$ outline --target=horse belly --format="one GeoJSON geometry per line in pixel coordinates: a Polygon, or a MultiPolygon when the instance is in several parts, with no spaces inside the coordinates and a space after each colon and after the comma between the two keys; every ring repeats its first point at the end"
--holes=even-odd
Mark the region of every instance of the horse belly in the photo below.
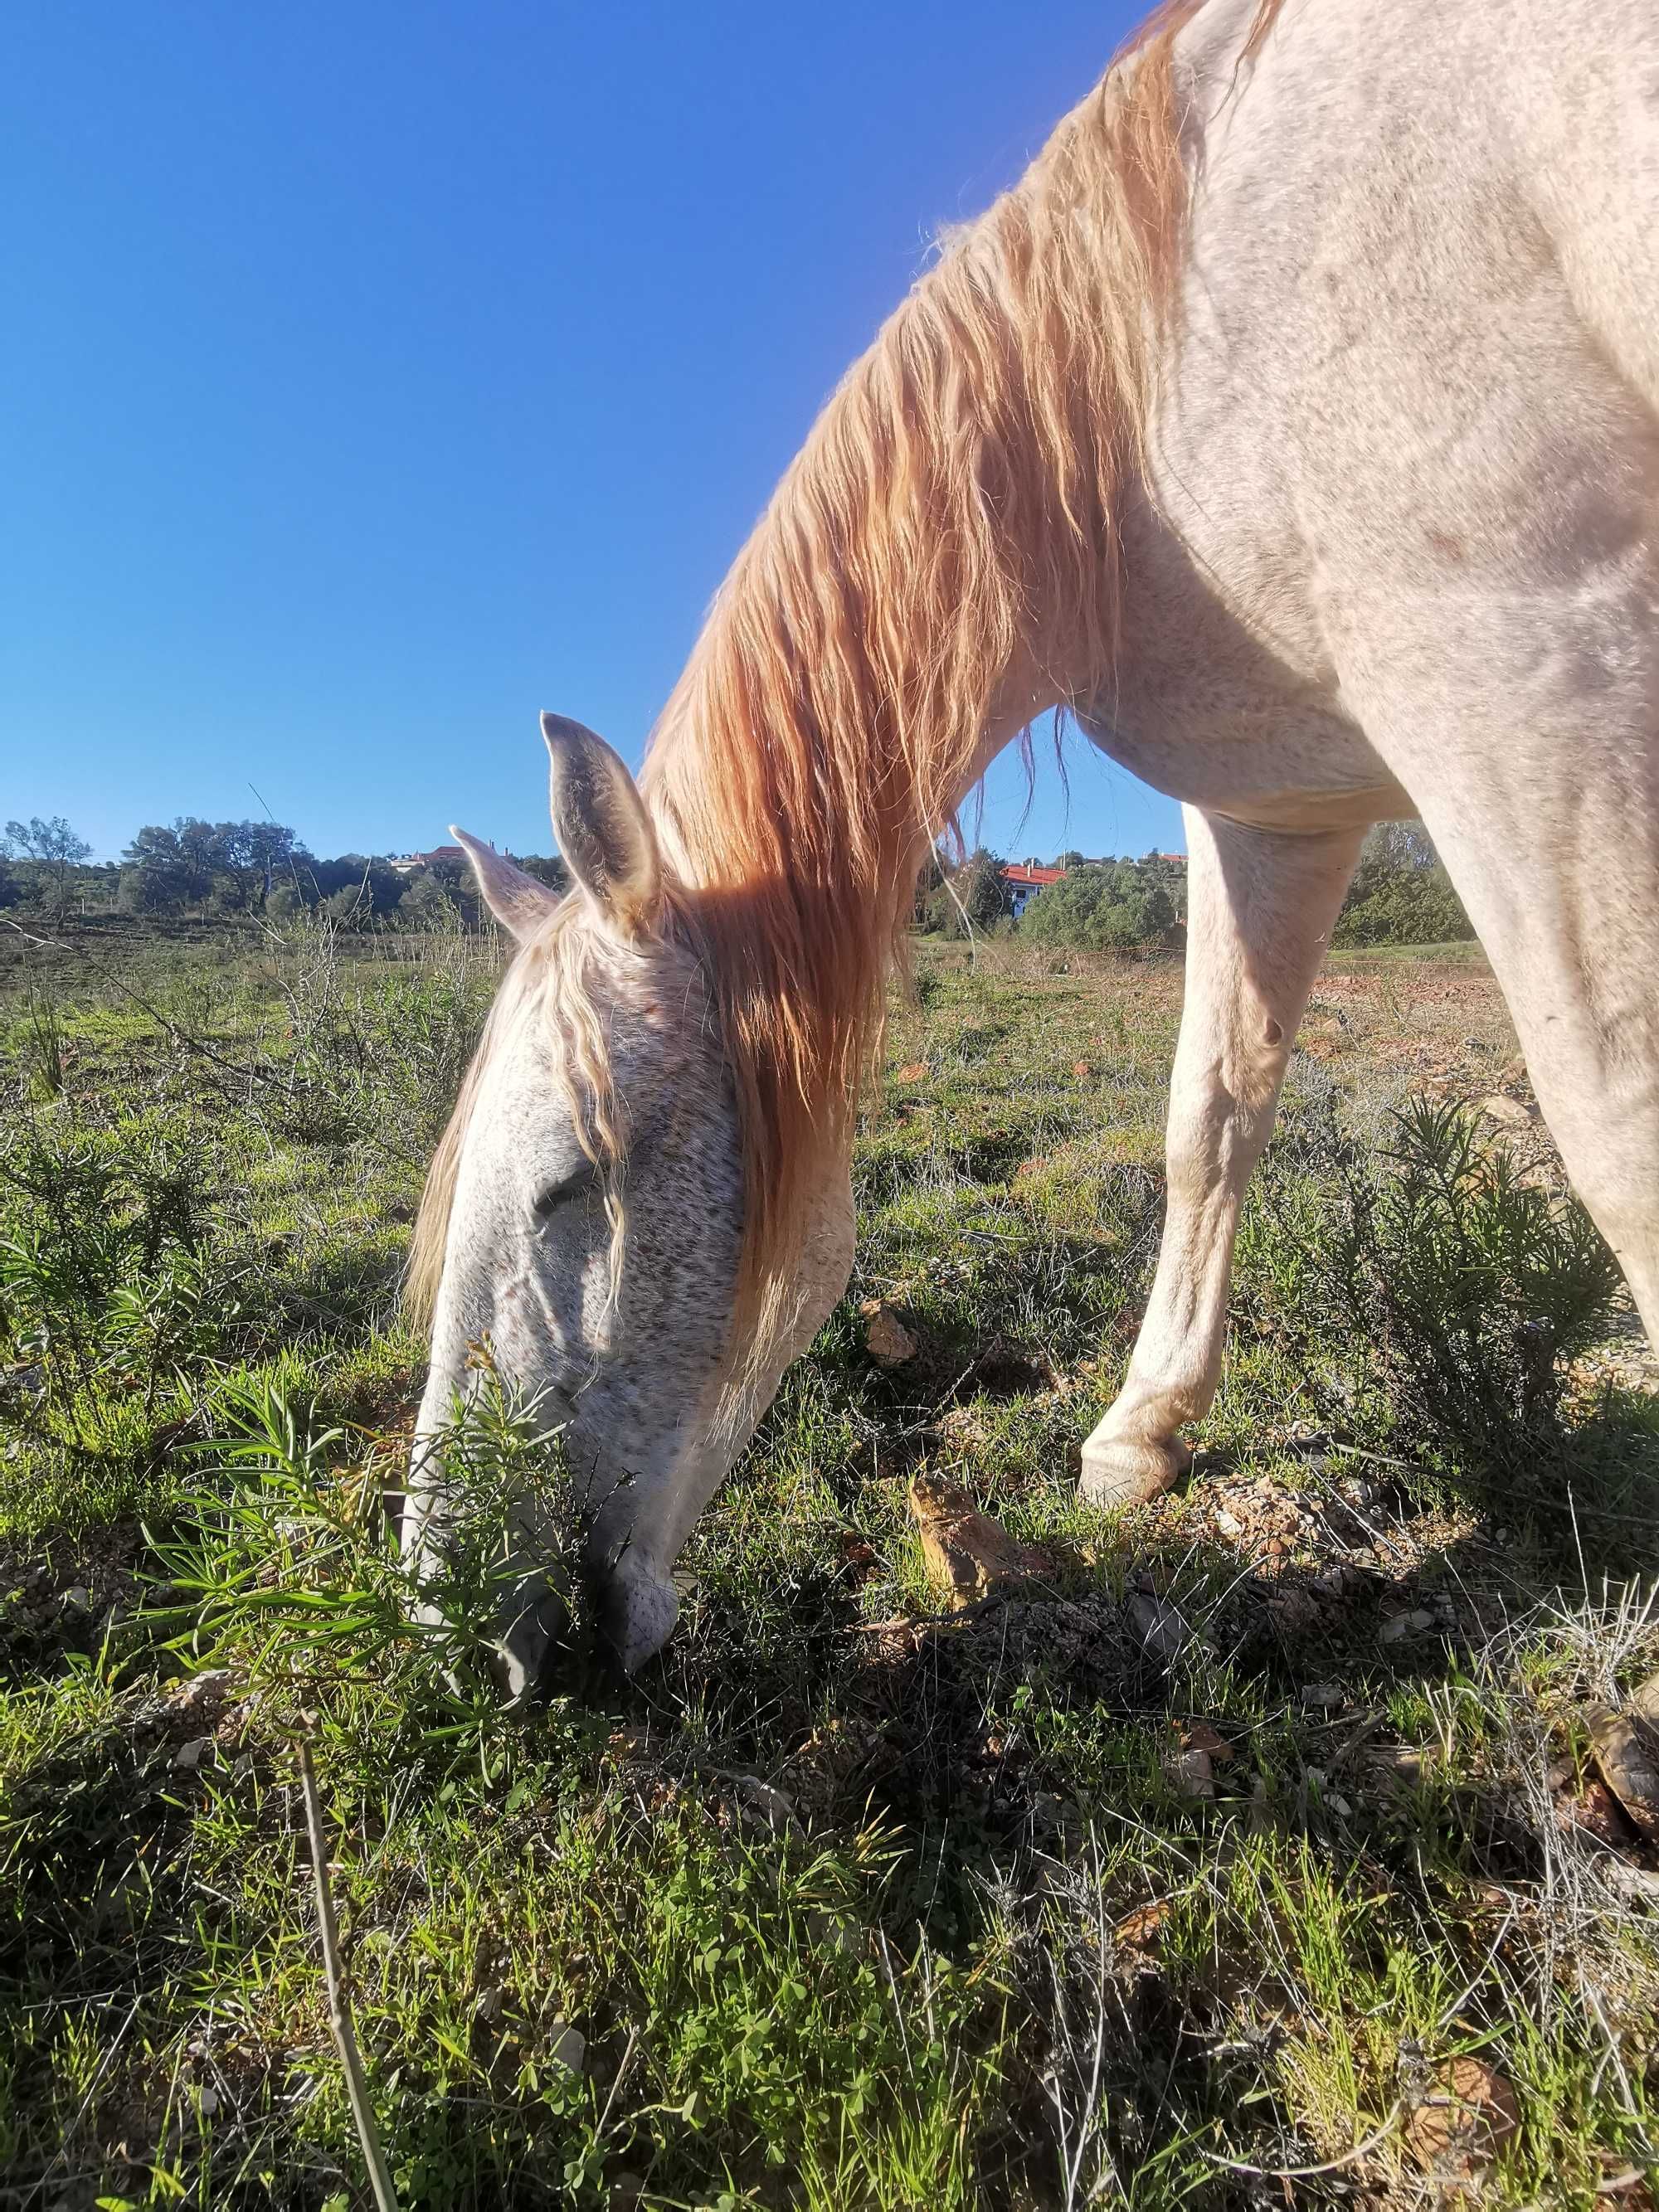
{"type": "Polygon", "coordinates": [[[1211,669],[1198,685],[1174,678],[1147,685],[1140,673],[1112,697],[1079,709],[1078,720],[1091,739],[1120,765],[1168,796],[1227,819],[1281,830],[1327,830],[1408,816],[1416,810],[1358,729],[1340,716],[1291,695],[1230,687],[1211,669]]]}

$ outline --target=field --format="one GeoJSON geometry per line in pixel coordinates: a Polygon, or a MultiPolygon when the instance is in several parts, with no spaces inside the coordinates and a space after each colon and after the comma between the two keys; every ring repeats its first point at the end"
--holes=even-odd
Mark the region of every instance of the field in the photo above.
{"type": "MultiPolygon", "coordinates": [[[[1649,1354],[1535,1117],[1501,999],[1478,955],[1346,956],[1319,985],[1244,1232],[1227,1374],[1189,1482],[1157,1505],[1109,1518],[1076,1504],[1077,1449],[1120,1376],[1157,1252],[1163,1103],[1181,995],[1178,965],[921,945],[858,1140],[860,1248],[854,1284],[691,1543],[675,1640],[632,1686],[586,1669],[543,1711],[503,1714],[449,1646],[449,1676],[406,1624],[380,1499],[397,1486],[423,1352],[398,1316],[398,1269],[422,1172],[489,998],[494,946],[466,937],[356,943],[319,930],[264,940],[14,951],[0,1013],[0,2205],[349,2206],[369,2202],[325,1990],[297,1761],[305,1743],[319,1778],[356,2036],[392,2178],[404,2205],[872,2209],[1650,2204],[1659,2164],[1659,1860],[1597,1776],[1595,1701],[1614,1706],[1659,1665],[1659,1421],[1649,1354]],[[953,1612],[929,1575],[909,1491],[917,1474],[956,1482],[1041,1559],[1031,1580],[953,1612]]],[[[557,1452],[500,1402],[475,1443],[483,1479],[557,1478],[557,1452]]]]}

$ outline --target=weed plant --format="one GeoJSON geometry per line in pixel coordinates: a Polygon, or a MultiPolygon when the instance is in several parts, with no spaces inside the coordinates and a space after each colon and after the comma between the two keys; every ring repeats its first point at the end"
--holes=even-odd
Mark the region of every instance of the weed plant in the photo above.
{"type": "Polygon", "coordinates": [[[1569,1364],[1607,1334],[1623,1289],[1616,1262],[1579,1201],[1540,1186],[1463,1100],[1411,1099],[1392,1113],[1390,1135],[1379,1147],[1364,1147],[1343,1132],[1329,1092],[1285,1134],[1268,1163],[1242,1243],[1241,1262],[1303,1342],[1343,1346],[1343,1359],[1310,1358],[1307,1373],[1327,1417],[1351,1422],[1362,1405],[1389,1444],[1499,1478],[1533,1469],[1563,1443],[1563,1392],[1569,1364]]]}

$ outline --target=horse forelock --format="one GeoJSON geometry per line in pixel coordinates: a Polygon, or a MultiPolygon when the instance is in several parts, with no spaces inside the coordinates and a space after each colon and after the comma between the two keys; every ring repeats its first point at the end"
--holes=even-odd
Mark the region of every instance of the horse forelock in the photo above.
{"type": "Polygon", "coordinates": [[[611,1229],[611,1293],[613,1310],[619,1292],[626,1223],[623,1188],[627,1136],[613,1080],[607,1023],[594,983],[597,946],[578,896],[563,901],[546,927],[515,954],[497,991],[447,1126],[430,1163],[411,1238],[404,1286],[404,1304],[419,1326],[430,1326],[444,1271],[461,1158],[488,1072],[522,1023],[542,1018],[558,1022],[563,1048],[556,1063],[577,1139],[586,1157],[604,1171],[605,1205],[611,1229]]]}

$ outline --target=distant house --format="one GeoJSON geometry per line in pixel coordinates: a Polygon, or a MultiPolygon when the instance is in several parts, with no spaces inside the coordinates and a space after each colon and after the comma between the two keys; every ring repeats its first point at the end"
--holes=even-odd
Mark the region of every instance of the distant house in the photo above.
{"type": "Polygon", "coordinates": [[[390,858],[388,865],[396,872],[405,876],[440,864],[465,865],[466,856],[464,848],[455,845],[443,845],[426,852],[413,853],[390,858]]]}
{"type": "Polygon", "coordinates": [[[1037,891],[1060,880],[1067,872],[1064,869],[1040,865],[1033,859],[1022,863],[1009,863],[1000,870],[1000,880],[1008,896],[1012,913],[1018,919],[1032,896],[1037,891]]]}

